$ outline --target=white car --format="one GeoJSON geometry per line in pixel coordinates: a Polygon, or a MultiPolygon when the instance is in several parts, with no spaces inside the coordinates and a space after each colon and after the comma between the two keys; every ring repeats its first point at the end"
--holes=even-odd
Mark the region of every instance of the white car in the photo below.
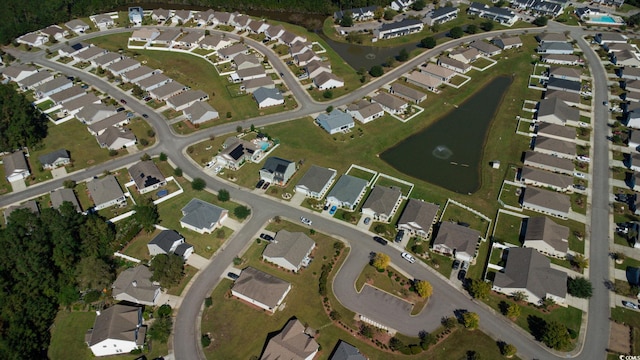
{"type": "Polygon", "coordinates": [[[312,223],[312,221],[311,220],[304,217],[301,217],[300,219],[303,224],[310,226],[312,223]]]}
{"type": "Polygon", "coordinates": [[[404,259],[410,263],[415,263],[416,261],[416,259],[410,254],[406,252],[403,252],[401,255],[404,259]]]}
{"type": "Polygon", "coordinates": [[[576,158],[578,161],[590,163],[590,158],[587,156],[579,155],[581,156],[577,156],[576,158]]]}
{"type": "Polygon", "coordinates": [[[585,179],[586,177],[584,173],[576,172],[574,172],[574,176],[582,179],[585,179]]]}

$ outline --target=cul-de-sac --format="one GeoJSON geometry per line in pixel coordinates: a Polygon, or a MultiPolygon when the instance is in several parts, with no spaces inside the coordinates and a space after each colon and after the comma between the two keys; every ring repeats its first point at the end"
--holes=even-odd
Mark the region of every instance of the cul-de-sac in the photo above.
{"type": "Polygon", "coordinates": [[[640,0],[480,0],[476,1],[374,0],[203,0],[185,1],[9,0],[0,11],[0,329],[0,359],[250,360],[523,359],[640,359],[640,0]]]}

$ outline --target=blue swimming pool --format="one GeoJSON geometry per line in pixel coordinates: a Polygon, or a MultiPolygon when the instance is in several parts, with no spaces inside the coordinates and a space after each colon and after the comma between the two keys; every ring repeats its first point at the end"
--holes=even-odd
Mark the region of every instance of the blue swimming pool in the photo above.
{"type": "Polygon", "coordinates": [[[613,17],[609,16],[598,16],[596,17],[592,17],[591,20],[592,22],[609,23],[616,23],[616,21],[613,17]]]}
{"type": "Polygon", "coordinates": [[[262,151],[266,150],[269,146],[269,142],[262,141],[259,145],[262,151]]]}

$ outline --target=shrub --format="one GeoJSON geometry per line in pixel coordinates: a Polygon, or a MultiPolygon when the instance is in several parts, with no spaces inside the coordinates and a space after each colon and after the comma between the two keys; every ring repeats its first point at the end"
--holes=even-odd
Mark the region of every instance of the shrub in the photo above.
{"type": "Polygon", "coordinates": [[[153,129],[149,129],[148,131],[147,129],[147,136],[150,137],[154,137],[155,135],[155,131],[153,129]]]}
{"type": "Polygon", "coordinates": [[[203,348],[204,348],[208,347],[211,343],[211,339],[206,335],[202,335],[201,340],[201,344],[203,348]]]}
{"type": "Polygon", "coordinates": [[[230,200],[230,195],[227,189],[220,189],[217,196],[218,200],[222,202],[225,202],[230,200]]]}
{"type": "Polygon", "coordinates": [[[118,151],[114,149],[110,149],[112,150],[109,150],[108,155],[112,157],[116,156],[118,155],[118,151]]]}
{"type": "Polygon", "coordinates": [[[178,167],[179,168],[175,168],[173,173],[174,175],[175,176],[182,177],[183,173],[182,169],[178,167]]]}
{"type": "Polygon", "coordinates": [[[149,141],[145,138],[140,138],[139,141],[142,146],[147,146],[149,143],[149,141]]]}
{"type": "Polygon", "coordinates": [[[384,69],[379,65],[375,65],[370,69],[369,74],[374,77],[379,77],[383,75],[384,73],[384,69]]]}
{"type": "Polygon", "coordinates": [[[207,297],[206,299],[205,297],[205,307],[207,307],[207,308],[213,305],[213,301],[211,297],[207,297]]]}
{"type": "Polygon", "coordinates": [[[203,190],[206,186],[206,183],[204,179],[200,178],[194,178],[191,184],[193,190],[199,191],[203,190]]]}
{"type": "Polygon", "coordinates": [[[246,218],[251,214],[251,210],[247,207],[242,205],[237,207],[234,210],[234,214],[238,219],[242,220],[246,218]]]}
{"type": "Polygon", "coordinates": [[[161,152],[159,156],[159,160],[162,161],[167,161],[168,157],[164,152],[161,152]]]}
{"type": "Polygon", "coordinates": [[[172,310],[171,306],[167,304],[164,304],[159,307],[157,312],[158,314],[158,316],[163,317],[170,316],[172,312],[172,310]]]}

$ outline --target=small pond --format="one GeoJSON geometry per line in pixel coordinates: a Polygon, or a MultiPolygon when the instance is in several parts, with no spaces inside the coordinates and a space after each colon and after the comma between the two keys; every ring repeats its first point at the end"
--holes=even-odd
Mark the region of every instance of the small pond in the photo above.
{"type": "Polygon", "coordinates": [[[508,77],[497,77],[457,108],[443,117],[427,128],[407,138],[393,147],[383,152],[380,156],[383,160],[398,170],[406,174],[459,193],[471,194],[479,189],[481,184],[480,173],[480,167],[489,164],[481,164],[483,149],[488,130],[498,107],[512,80],[508,77]]]}

